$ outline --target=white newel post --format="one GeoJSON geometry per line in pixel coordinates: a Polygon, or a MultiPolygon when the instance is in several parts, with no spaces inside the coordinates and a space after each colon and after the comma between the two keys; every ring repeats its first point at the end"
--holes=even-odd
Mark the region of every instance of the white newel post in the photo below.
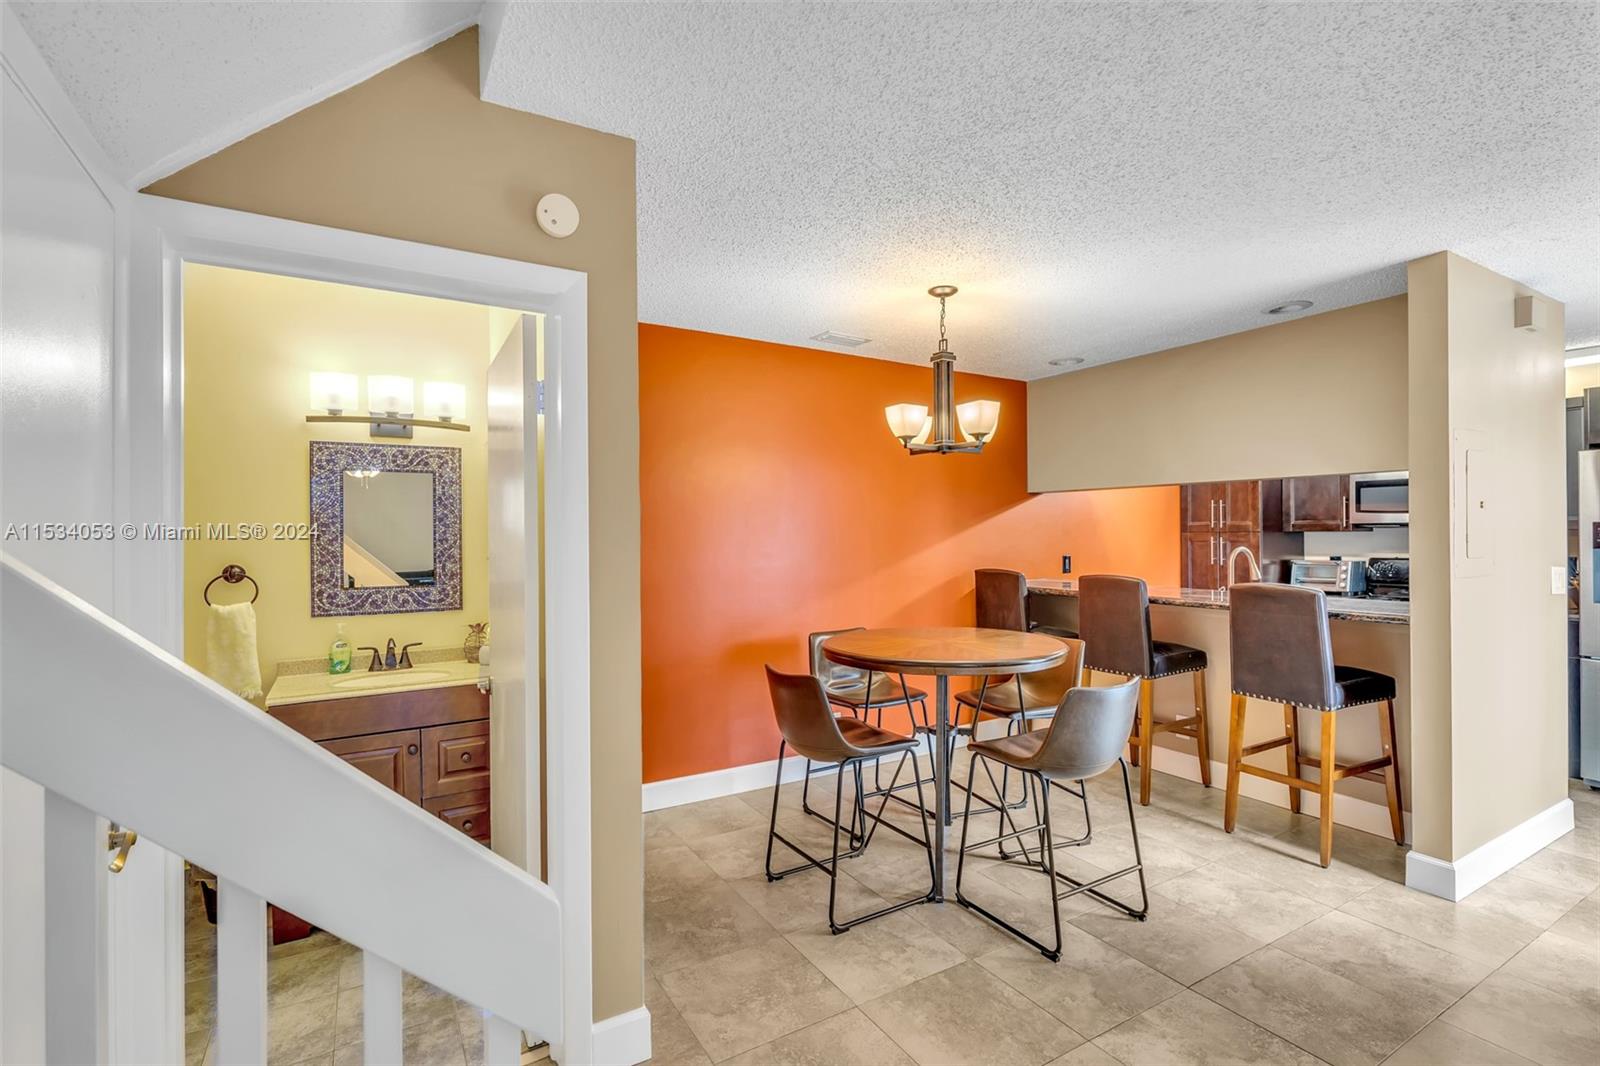
{"type": "Polygon", "coordinates": [[[105,986],[99,961],[106,853],[98,818],[93,812],[48,789],[44,795],[45,982],[45,1055],[50,1063],[98,1063],[106,1061],[105,986]]]}
{"type": "Polygon", "coordinates": [[[218,877],[217,985],[218,1061],[233,1066],[265,1065],[268,1042],[266,902],[230,880],[218,877]]]}
{"type": "Polygon", "coordinates": [[[403,1051],[402,970],[370,951],[363,951],[363,1056],[366,1063],[376,1066],[402,1062],[403,1051]]]}

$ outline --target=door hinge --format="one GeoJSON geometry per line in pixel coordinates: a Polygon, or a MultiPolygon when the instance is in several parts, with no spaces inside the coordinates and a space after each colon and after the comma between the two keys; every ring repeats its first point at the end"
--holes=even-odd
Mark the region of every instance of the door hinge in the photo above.
{"type": "Polygon", "coordinates": [[[545,383],[542,379],[536,382],[536,413],[540,414],[544,414],[546,410],[546,400],[545,383]]]}

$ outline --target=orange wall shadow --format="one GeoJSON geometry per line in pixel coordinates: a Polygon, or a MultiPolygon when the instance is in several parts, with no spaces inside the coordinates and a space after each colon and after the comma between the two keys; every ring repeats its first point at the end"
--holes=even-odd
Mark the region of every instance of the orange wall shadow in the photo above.
{"type": "Polygon", "coordinates": [[[1169,487],[1032,495],[1026,491],[1026,386],[1018,381],[958,373],[957,397],[1000,399],[1003,411],[995,439],[981,455],[910,456],[890,437],[882,408],[896,402],[928,403],[933,379],[930,368],[643,324],[639,325],[643,682],[643,776],[646,783],[773,759],[778,741],[761,666],[806,670],[805,636],[811,631],[859,626],[973,624],[972,570],[985,566],[1008,567],[1036,576],[1059,576],[1061,553],[1072,553],[1074,574],[1112,572],[1142,576],[1153,584],[1178,584],[1178,493],[1169,487]]]}

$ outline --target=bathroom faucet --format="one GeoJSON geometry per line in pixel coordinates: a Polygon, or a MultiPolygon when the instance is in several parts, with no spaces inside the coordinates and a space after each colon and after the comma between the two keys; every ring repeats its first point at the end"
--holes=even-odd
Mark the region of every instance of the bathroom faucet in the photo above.
{"type": "Polygon", "coordinates": [[[386,650],[384,657],[384,670],[393,670],[398,667],[398,663],[396,653],[396,644],[394,638],[388,638],[386,650]]]}
{"type": "Polygon", "coordinates": [[[1239,545],[1232,550],[1228,557],[1225,571],[1228,585],[1234,584],[1234,575],[1237,557],[1242,553],[1245,557],[1249,565],[1249,580],[1258,582],[1262,580],[1262,572],[1254,554],[1247,545],[1239,545]]]}

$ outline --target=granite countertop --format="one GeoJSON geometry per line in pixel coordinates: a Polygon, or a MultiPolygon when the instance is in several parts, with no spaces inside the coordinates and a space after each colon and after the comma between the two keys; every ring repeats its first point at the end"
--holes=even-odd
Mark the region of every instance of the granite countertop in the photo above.
{"type": "Polygon", "coordinates": [[[356,697],[382,693],[451,687],[476,683],[487,674],[488,667],[458,659],[453,661],[419,663],[408,669],[377,672],[370,672],[359,666],[347,674],[309,673],[279,673],[264,702],[268,708],[299,703],[356,697]]]}
{"type": "MultiPolygon", "coordinates": [[[[1409,602],[1330,595],[1326,597],[1330,619],[1409,625],[1409,602]]],[[[1152,604],[1226,610],[1229,604],[1228,590],[1210,590],[1174,587],[1150,587],[1148,596],[1152,604]]],[[[1057,579],[1028,579],[1028,591],[1044,595],[1078,596],[1077,582],[1057,579]]]]}

